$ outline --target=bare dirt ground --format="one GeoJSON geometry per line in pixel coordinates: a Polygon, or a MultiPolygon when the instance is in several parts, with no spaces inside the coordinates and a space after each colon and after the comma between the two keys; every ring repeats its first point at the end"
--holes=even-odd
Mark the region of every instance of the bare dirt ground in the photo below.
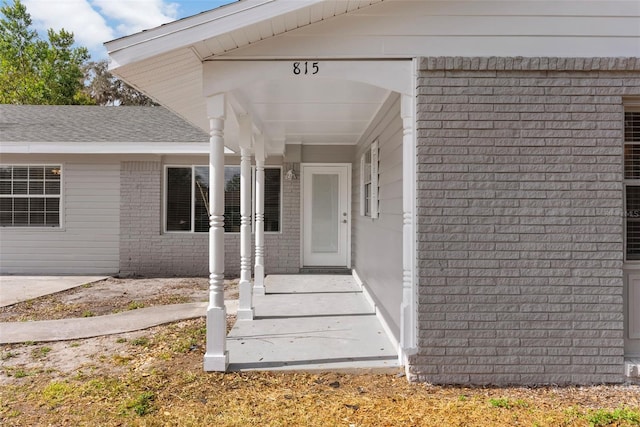
{"type": "MultiPolygon", "coordinates": [[[[400,375],[325,373],[203,373],[202,368],[206,331],[203,317],[129,333],[80,340],[0,346],[0,426],[57,426],[80,425],[131,426],[262,425],[285,426],[509,426],[640,426],[640,385],[604,385],[588,387],[462,387],[410,384],[400,375]]],[[[163,304],[206,301],[208,284],[205,278],[179,278],[161,279],[111,279],[0,309],[0,321],[25,321],[101,315],[163,304]]],[[[237,298],[237,281],[226,281],[226,299],[237,298]]],[[[227,328],[236,320],[229,316],[227,328]]]]}
{"type": "MultiPolygon", "coordinates": [[[[0,322],[16,322],[99,316],[151,306],[207,301],[209,284],[207,278],[110,278],[105,280],[77,287],[69,290],[0,308],[0,322]]],[[[148,330],[77,340],[42,343],[30,343],[0,346],[0,385],[21,382],[29,373],[42,372],[57,373],[61,376],[82,371],[83,367],[91,366],[92,371],[97,370],[104,374],[116,374],[123,370],[123,365],[100,362],[106,358],[129,357],[138,350],[142,351],[144,347],[130,344],[167,330],[168,326],[159,326],[148,330]]],[[[237,280],[225,280],[225,299],[238,299],[237,280]]],[[[205,323],[203,319],[180,322],[189,325],[196,323],[205,323]]],[[[233,325],[236,316],[228,316],[228,330],[233,325]]]]}

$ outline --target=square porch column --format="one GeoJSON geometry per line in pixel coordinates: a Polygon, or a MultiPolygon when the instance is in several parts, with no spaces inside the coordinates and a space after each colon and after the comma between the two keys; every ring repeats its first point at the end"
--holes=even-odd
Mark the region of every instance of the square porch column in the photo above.
{"type": "Polygon", "coordinates": [[[210,125],[210,152],[209,156],[210,194],[209,265],[209,302],[206,319],[206,352],[204,358],[204,371],[226,371],[228,364],[228,353],[226,349],[226,311],[224,303],[224,163],[224,125],[226,114],[226,100],[223,93],[207,98],[207,109],[210,125]]]}
{"type": "Polygon", "coordinates": [[[415,280],[415,264],[414,260],[415,252],[414,214],[415,192],[415,136],[414,125],[415,97],[403,94],[401,98],[401,115],[403,126],[403,138],[402,142],[403,154],[403,265],[400,345],[400,363],[407,365],[405,359],[416,351],[417,319],[415,280]]]}

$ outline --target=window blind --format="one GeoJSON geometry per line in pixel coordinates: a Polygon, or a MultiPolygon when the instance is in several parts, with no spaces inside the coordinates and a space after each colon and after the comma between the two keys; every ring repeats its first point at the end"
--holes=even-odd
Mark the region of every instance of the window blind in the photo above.
{"type": "Polygon", "coordinates": [[[0,226],[25,227],[60,227],[60,222],[61,165],[0,165],[0,226]]]}
{"type": "MultiPolygon", "coordinates": [[[[626,205],[626,260],[640,260],[640,186],[631,181],[626,183],[625,187],[626,205]]],[[[624,178],[627,180],[640,180],[640,112],[632,111],[627,111],[624,115],[624,137],[625,141],[624,150],[624,178]]]]}

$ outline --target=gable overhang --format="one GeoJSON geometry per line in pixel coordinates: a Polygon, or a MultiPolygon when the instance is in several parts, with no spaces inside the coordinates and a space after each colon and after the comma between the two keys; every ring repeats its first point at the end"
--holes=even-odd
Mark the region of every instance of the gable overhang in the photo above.
{"type": "MultiPolygon", "coordinates": [[[[325,0],[243,0],[135,34],[105,43],[111,59],[111,68],[118,68],[176,50],[185,49],[193,49],[201,55],[203,44],[220,45],[220,49],[210,52],[211,54],[227,52],[256,42],[324,19],[328,16],[324,9],[325,0]],[[287,25],[281,26],[275,23],[275,18],[286,16],[287,25]]],[[[354,8],[377,1],[355,1],[343,10],[334,10],[335,14],[345,13],[354,8]]]]}
{"type": "MultiPolygon", "coordinates": [[[[200,129],[209,132],[206,97],[217,94],[211,88],[213,79],[227,82],[224,92],[228,103],[228,111],[232,112],[225,122],[225,146],[238,153],[238,116],[250,115],[255,125],[254,133],[263,135],[268,156],[282,154],[287,143],[334,144],[355,144],[390,92],[388,88],[371,86],[366,83],[337,79],[333,83],[327,78],[303,90],[308,98],[282,99],[283,92],[300,94],[300,83],[286,79],[261,79],[249,85],[236,74],[237,66],[227,69],[210,63],[225,59],[228,54],[277,36],[365,8],[385,0],[336,1],[332,0],[244,0],[136,34],[105,43],[111,60],[110,67],[113,73],[200,129]],[[346,102],[336,101],[326,102],[326,93],[350,93],[354,95],[346,102]],[[277,94],[272,100],[265,100],[266,94],[277,94]],[[264,102],[255,102],[261,93],[264,102]],[[289,117],[284,117],[290,112],[296,112],[289,117]],[[206,71],[215,68],[217,73],[206,71]]],[[[310,57],[316,57],[313,52],[309,52],[310,57]]]]}

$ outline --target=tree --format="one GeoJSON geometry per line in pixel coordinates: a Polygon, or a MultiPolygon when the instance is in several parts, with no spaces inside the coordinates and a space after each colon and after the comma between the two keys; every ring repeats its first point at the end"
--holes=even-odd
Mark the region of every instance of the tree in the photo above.
{"type": "Polygon", "coordinates": [[[83,47],[74,47],[74,34],[62,29],[58,32],[48,29],[47,41],[41,40],[37,32],[33,30],[31,17],[20,0],[14,0],[12,5],[5,3],[0,10],[2,17],[0,21],[0,103],[23,104],[91,104],[95,103],[84,93],[84,79],[83,66],[89,58],[88,50],[83,47]]]}
{"type": "Polygon", "coordinates": [[[148,106],[157,105],[153,100],[112,75],[108,70],[108,64],[107,59],[95,62],[89,62],[85,67],[85,79],[87,82],[85,89],[85,93],[99,105],[127,105],[148,106]]]}

